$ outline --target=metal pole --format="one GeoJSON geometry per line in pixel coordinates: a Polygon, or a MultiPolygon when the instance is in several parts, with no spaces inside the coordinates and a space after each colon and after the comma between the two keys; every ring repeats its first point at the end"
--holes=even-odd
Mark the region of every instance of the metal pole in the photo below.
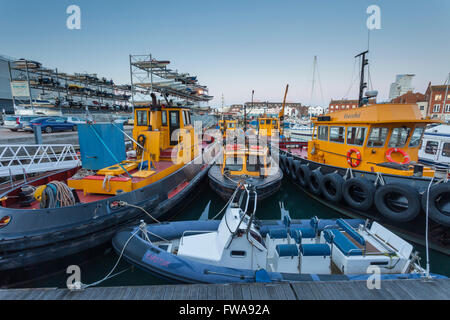
{"type": "Polygon", "coordinates": [[[151,90],[153,94],[153,73],[152,60],[152,56],[150,53],[150,67],[151,83],[151,90]]]}
{"type": "Polygon", "coordinates": [[[26,59],[25,63],[26,61],[26,74],[28,86],[29,91],[29,95],[30,105],[32,109],[32,113],[34,116],[34,107],[32,102],[32,98],[30,82],[29,77],[28,62],[26,59]]]}
{"type": "Polygon", "coordinates": [[[55,71],[56,79],[56,84],[58,96],[59,104],[60,114],[62,117],[62,110],[61,101],[61,97],[59,88],[58,83],[59,79],[58,74],[58,70],[56,67],[55,71]]]}
{"type": "MultiPolygon", "coordinates": [[[[8,61],[9,75],[10,83],[10,87],[12,84],[12,77],[11,66],[10,61],[8,61]]],[[[13,103],[13,108],[15,114],[15,105],[16,107],[15,97],[13,91],[11,90],[12,97],[13,103]]]]}
{"type": "Polygon", "coordinates": [[[130,70],[131,86],[131,90],[132,106],[132,112],[134,115],[134,91],[133,87],[134,87],[133,83],[133,79],[132,64],[132,56],[130,53],[129,57],[130,65],[130,70]]]}

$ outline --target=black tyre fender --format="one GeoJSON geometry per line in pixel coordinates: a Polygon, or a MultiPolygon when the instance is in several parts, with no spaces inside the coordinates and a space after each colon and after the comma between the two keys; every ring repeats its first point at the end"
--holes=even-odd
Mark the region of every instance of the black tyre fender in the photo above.
{"type": "Polygon", "coordinates": [[[282,171],[284,171],[286,167],[286,156],[284,155],[280,155],[279,158],[279,166],[282,171]]]}
{"type": "MultiPolygon", "coordinates": [[[[443,210],[443,205],[450,204],[450,183],[441,183],[430,188],[428,203],[429,203],[429,208],[428,213],[430,218],[434,221],[444,226],[449,227],[450,225],[450,210],[443,210]]],[[[425,213],[426,212],[427,202],[427,189],[422,197],[422,207],[425,213]]]]}
{"type": "Polygon", "coordinates": [[[372,182],[364,178],[359,177],[357,178],[352,178],[344,182],[342,186],[342,192],[343,197],[349,206],[355,209],[362,210],[368,210],[372,205],[374,200],[374,196],[376,189],[372,182]]]}
{"type": "Polygon", "coordinates": [[[322,193],[325,198],[329,201],[336,202],[340,202],[342,199],[343,195],[342,188],[343,184],[345,181],[342,176],[337,173],[329,173],[331,174],[326,174],[323,178],[322,189],[322,193]]]}
{"type": "Polygon", "coordinates": [[[379,212],[385,217],[396,222],[407,222],[413,220],[420,212],[421,205],[420,204],[420,195],[417,189],[407,184],[394,183],[380,186],[375,193],[375,205],[379,212]],[[407,203],[403,202],[407,199],[407,203]]]}
{"type": "Polygon", "coordinates": [[[310,177],[310,181],[309,186],[312,192],[317,195],[320,195],[322,191],[323,187],[323,182],[324,176],[320,171],[320,169],[316,169],[312,171],[310,177]]]}
{"type": "Polygon", "coordinates": [[[290,174],[290,169],[292,165],[292,161],[293,161],[292,157],[287,157],[286,160],[286,165],[285,170],[286,174],[290,176],[291,172],[290,174]]]}
{"type": "Polygon", "coordinates": [[[306,188],[308,187],[310,183],[310,179],[311,171],[309,167],[305,164],[301,164],[297,172],[297,180],[302,187],[306,188]]]}
{"type": "Polygon", "coordinates": [[[291,177],[293,180],[297,180],[297,172],[301,164],[302,163],[298,160],[293,160],[290,169],[290,173],[291,177]]]}

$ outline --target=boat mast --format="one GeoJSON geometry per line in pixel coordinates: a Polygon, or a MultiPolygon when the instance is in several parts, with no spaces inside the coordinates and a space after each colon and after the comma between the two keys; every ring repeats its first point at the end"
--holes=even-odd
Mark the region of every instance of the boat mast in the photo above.
{"type": "Polygon", "coordinates": [[[367,84],[364,80],[365,66],[368,65],[368,59],[366,59],[366,55],[369,51],[367,50],[355,56],[355,58],[362,56],[361,57],[361,68],[360,81],[359,96],[358,103],[358,107],[362,107],[365,104],[363,100],[364,89],[367,88],[367,84]]]}
{"type": "Polygon", "coordinates": [[[288,91],[289,84],[286,85],[286,87],[283,102],[282,107],[281,109],[278,117],[279,119],[280,134],[282,134],[283,130],[283,125],[282,127],[281,123],[284,122],[284,114],[286,99],[288,91]]]}

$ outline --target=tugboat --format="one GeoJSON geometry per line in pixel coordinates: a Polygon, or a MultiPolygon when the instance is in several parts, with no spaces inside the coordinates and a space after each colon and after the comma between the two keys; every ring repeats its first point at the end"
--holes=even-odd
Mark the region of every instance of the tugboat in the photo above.
{"type": "Polygon", "coordinates": [[[280,167],[302,190],[321,203],[347,216],[368,218],[379,222],[408,240],[424,245],[428,215],[430,219],[429,230],[430,247],[445,254],[450,255],[450,183],[448,183],[448,168],[428,167],[418,163],[418,152],[426,126],[437,122],[428,118],[423,118],[417,106],[410,104],[381,104],[367,105],[369,98],[376,96],[376,92],[367,91],[363,99],[363,94],[366,87],[364,80],[364,70],[367,63],[367,51],[357,56],[362,56],[361,82],[358,108],[338,111],[312,119],[314,126],[311,141],[300,143],[296,146],[280,142],[280,167]]]}
{"type": "Polygon", "coordinates": [[[245,144],[234,143],[226,145],[222,153],[223,157],[221,164],[217,164],[211,167],[208,173],[210,187],[220,196],[228,201],[233,194],[238,189],[240,184],[246,183],[251,184],[255,187],[258,199],[261,200],[270,196],[277,192],[281,186],[281,181],[283,177],[283,173],[275,163],[269,152],[269,148],[264,145],[254,144],[251,139],[246,140],[245,144]]]}
{"type": "MultiPolygon", "coordinates": [[[[27,182],[26,185],[18,186],[0,196],[0,286],[7,286],[64,269],[70,264],[79,264],[88,256],[94,256],[110,247],[110,241],[115,233],[124,226],[132,224],[144,217],[157,221],[177,212],[189,202],[195,189],[206,175],[210,166],[202,162],[202,154],[212,149],[214,142],[207,143],[197,140],[191,120],[190,110],[184,107],[158,104],[153,93],[151,105],[135,106],[135,120],[133,132],[134,149],[127,159],[93,172],[79,168],[62,171],[27,182]]],[[[104,153],[114,155],[102,135],[102,129],[93,124],[79,125],[79,130],[89,132],[89,150],[81,148],[83,163],[99,159],[104,153]]]]}
{"type": "MultiPolygon", "coordinates": [[[[221,220],[212,220],[184,221],[147,225],[143,223],[133,228],[127,228],[117,233],[113,240],[113,248],[132,264],[158,277],[181,283],[228,283],[320,281],[347,281],[367,279],[372,273],[367,272],[369,267],[378,266],[381,279],[416,279],[424,276],[425,272],[417,262],[418,258],[410,244],[376,222],[370,224],[359,219],[320,220],[316,217],[306,220],[292,220],[287,211],[281,208],[282,220],[257,220],[254,207],[249,206],[250,193],[254,192],[251,187],[244,185],[241,194],[236,194],[231,200],[224,215],[221,220]]],[[[444,276],[432,275],[437,278],[445,278],[444,276]]]]}

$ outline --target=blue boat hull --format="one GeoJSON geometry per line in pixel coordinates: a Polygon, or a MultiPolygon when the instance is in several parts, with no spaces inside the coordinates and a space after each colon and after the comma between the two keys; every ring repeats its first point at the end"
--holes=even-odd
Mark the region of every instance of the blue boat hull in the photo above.
{"type": "MultiPolygon", "coordinates": [[[[258,271],[246,269],[231,268],[203,263],[177,256],[166,251],[142,239],[138,236],[133,236],[134,232],[138,234],[138,227],[120,230],[113,239],[113,246],[117,253],[125,258],[129,262],[152,275],[178,283],[238,283],[296,281],[339,281],[362,280],[369,278],[370,274],[339,275],[295,274],[289,274],[274,272],[263,272],[264,276],[262,280],[258,271]]],[[[147,229],[149,237],[152,242],[162,240],[158,236],[167,240],[180,238],[185,230],[208,231],[216,231],[221,221],[215,220],[208,221],[185,221],[148,225],[147,229]]],[[[283,227],[282,222],[277,220],[267,220],[262,222],[260,231],[263,236],[271,229],[283,227]]],[[[380,279],[407,279],[420,278],[419,274],[383,274],[380,279]]],[[[309,226],[309,220],[292,220],[291,228],[309,226]]],[[[335,225],[335,220],[319,220],[319,231],[326,226],[335,225]]],[[[350,224],[355,227],[364,221],[359,219],[347,219],[350,224]]]]}

